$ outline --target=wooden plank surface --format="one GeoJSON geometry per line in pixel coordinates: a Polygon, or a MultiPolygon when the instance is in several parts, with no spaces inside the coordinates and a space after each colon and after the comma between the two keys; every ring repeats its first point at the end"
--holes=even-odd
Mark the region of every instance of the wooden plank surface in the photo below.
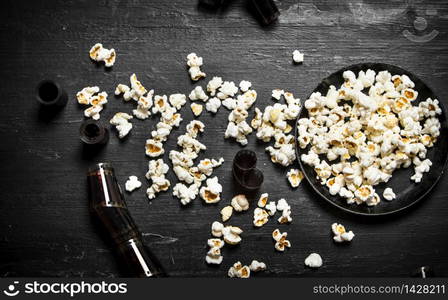
{"type": "MultiPolygon", "coordinates": [[[[114,164],[121,185],[130,174],[144,179],[148,161],[144,153],[144,142],[159,119],[154,117],[145,121],[133,120],[134,128],[127,139],[120,142],[113,131],[108,146],[94,155],[88,155],[79,141],[78,130],[84,116],[74,97],[77,91],[88,85],[97,85],[110,94],[109,102],[100,117],[105,123],[118,111],[130,112],[134,105],[112,95],[117,83],[128,83],[129,76],[135,72],[146,87],[154,88],[157,94],[188,93],[194,86],[188,76],[185,61],[187,53],[195,52],[202,56],[207,79],[200,82],[203,86],[215,75],[237,82],[243,79],[251,81],[259,96],[256,106],[262,109],[271,102],[270,91],[275,88],[288,89],[304,99],[325,76],[346,65],[368,61],[394,64],[414,72],[432,87],[442,103],[448,106],[446,82],[448,63],[448,4],[440,1],[365,1],[286,0],[277,2],[281,11],[279,22],[269,28],[261,27],[247,9],[246,1],[232,1],[225,10],[217,12],[201,9],[195,1],[119,1],[1,1],[0,45],[1,77],[0,144],[1,169],[0,178],[0,276],[34,276],[117,277],[120,273],[110,248],[89,217],[85,170],[92,163],[106,160],[114,164]],[[42,114],[33,96],[35,86],[42,78],[54,78],[63,85],[70,99],[64,110],[51,118],[42,114]],[[88,59],[88,50],[96,42],[115,48],[118,54],[116,65],[109,72],[88,59]],[[420,37],[435,30],[437,35],[431,41],[417,42],[402,35],[405,29],[420,37]],[[295,48],[305,52],[304,65],[292,65],[291,54],[295,48]],[[419,33],[412,24],[416,16],[427,20],[427,28],[419,33]]],[[[201,139],[209,149],[199,157],[225,157],[226,163],[215,172],[224,188],[222,202],[206,207],[198,198],[189,207],[182,207],[169,191],[149,203],[145,196],[146,180],[142,189],[126,196],[132,215],[143,233],[145,242],[156,253],[171,276],[192,276],[223,277],[236,259],[248,264],[253,259],[264,260],[270,271],[256,276],[314,276],[319,277],[408,276],[412,270],[423,265],[432,266],[438,276],[448,276],[448,218],[448,178],[444,176],[433,192],[420,204],[404,213],[383,218],[370,218],[348,215],[325,203],[304,182],[296,191],[290,188],[285,177],[287,169],[273,165],[264,151],[265,144],[257,142],[253,133],[246,148],[257,151],[260,167],[266,176],[262,192],[267,192],[277,199],[284,197],[291,203],[294,221],[291,225],[278,225],[272,220],[261,229],[253,229],[252,210],[233,217],[230,223],[244,228],[243,243],[237,247],[224,249],[224,263],[218,267],[206,266],[204,259],[211,222],[219,218],[219,210],[229,202],[235,191],[230,171],[232,158],[241,147],[235,142],[223,139],[228,111],[222,107],[216,117],[205,111],[199,119],[207,125],[201,139]],[[350,245],[335,245],[331,240],[330,225],[337,220],[358,234],[350,245]],[[270,234],[277,227],[288,232],[293,247],[285,253],[275,252],[270,234]],[[311,252],[321,253],[325,265],[317,271],[304,268],[303,260],[311,252]]],[[[166,150],[176,148],[176,140],[193,116],[187,104],[182,110],[184,120],[180,128],[173,131],[165,146],[166,150]]],[[[172,183],[177,182],[171,171],[168,176],[172,183]]]]}

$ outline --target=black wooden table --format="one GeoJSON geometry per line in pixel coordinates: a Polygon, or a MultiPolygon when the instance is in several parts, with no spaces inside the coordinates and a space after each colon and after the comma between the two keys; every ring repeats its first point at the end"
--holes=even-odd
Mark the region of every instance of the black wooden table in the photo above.
{"type": "MultiPolygon", "coordinates": [[[[259,230],[252,227],[252,210],[232,217],[230,223],[243,227],[243,243],[237,247],[224,249],[224,262],[218,267],[207,266],[204,259],[211,223],[220,218],[219,209],[228,204],[235,192],[230,171],[233,155],[242,147],[233,141],[223,139],[228,111],[222,107],[216,117],[205,111],[199,119],[207,125],[201,139],[209,148],[201,157],[225,157],[226,163],[215,172],[224,188],[222,202],[206,207],[198,197],[191,206],[184,207],[167,191],[149,203],[145,194],[147,182],[144,178],[148,162],[144,152],[144,144],[159,117],[143,121],[133,119],[134,128],[128,138],[120,141],[113,130],[108,146],[94,155],[85,152],[78,136],[78,130],[83,117],[82,109],[76,102],[75,93],[87,85],[97,85],[110,94],[109,101],[101,115],[101,121],[106,122],[118,111],[130,112],[134,105],[112,95],[117,83],[129,84],[129,76],[135,72],[146,87],[155,89],[156,94],[189,93],[194,85],[189,79],[185,62],[187,53],[195,52],[204,58],[204,70],[208,75],[202,86],[215,75],[237,82],[250,79],[259,96],[256,106],[262,109],[271,102],[270,91],[275,88],[288,89],[304,99],[326,75],[346,65],[368,61],[394,64],[414,72],[434,89],[441,102],[447,105],[448,45],[448,3],[415,1],[324,1],[277,1],[281,14],[278,24],[262,28],[247,9],[246,1],[233,1],[226,9],[216,12],[200,8],[195,1],[104,1],[1,1],[0,90],[1,171],[0,176],[0,276],[116,277],[120,275],[119,268],[106,241],[93,224],[88,211],[85,173],[88,166],[97,161],[111,161],[122,185],[129,175],[137,175],[144,183],[142,188],[126,196],[131,212],[144,235],[145,242],[156,253],[171,276],[192,276],[223,277],[232,263],[238,260],[248,264],[253,259],[265,261],[269,271],[256,276],[408,276],[412,270],[423,265],[432,266],[438,276],[448,276],[448,188],[448,178],[444,176],[433,192],[420,204],[404,213],[383,218],[358,217],[341,212],[317,197],[306,183],[293,191],[285,179],[286,169],[273,165],[264,150],[267,145],[258,142],[252,133],[247,148],[259,152],[259,165],[266,175],[262,192],[269,192],[274,199],[286,198],[292,206],[294,220],[291,225],[278,225],[272,220],[259,230]],[[33,96],[35,86],[42,78],[54,78],[64,86],[70,99],[64,110],[52,117],[41,112],[33,96]],[[98,41],[117,50],[119,58],[111,71],[90,61],[88,51],[98,41]],[[356,233],[356,237],[351,244],[337,245],[331,240],[330,225],[334,222],[341,222],[356,233]],[[275,252],[270,234],[277,227],[288,232],[293,247],[284,253],[275,252]],[[320,252],[325,262],[319,270],[304,269],[303,260],[311,252],[320,252]],[[306,53],[303,65],[293,65],[291,55],[296,48],[306,53]]],[[[179,129],[174,130],[164,149],[176,149],[176,140],[193,117],[188,103],[182,110],[184,120],[179,129]]],[[[168,176],[173,185],[177,182],[171,171],[168,176]]]]}

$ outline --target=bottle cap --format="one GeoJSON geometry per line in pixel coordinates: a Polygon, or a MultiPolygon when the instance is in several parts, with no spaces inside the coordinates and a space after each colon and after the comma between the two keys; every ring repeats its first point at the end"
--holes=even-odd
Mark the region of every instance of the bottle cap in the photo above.
{"type": "Polygon", "coordinates": [[[79,134],[80,132],[80,138],[85,144],[90,145],[99,145],[106,144],[109,139],[109,133],[108,129],[94,120],[90,119],[85,121],[81,124],[79,134]]]}
{"type": "Polygon", "coordinates": [[[36,90],[36,98],[39,103],[44,106],[49,107],[61,107],[66,105],[68,98],[67,93],[61,88],[60,84],[52,80],[43,80],[37,85],[36,90]]]}

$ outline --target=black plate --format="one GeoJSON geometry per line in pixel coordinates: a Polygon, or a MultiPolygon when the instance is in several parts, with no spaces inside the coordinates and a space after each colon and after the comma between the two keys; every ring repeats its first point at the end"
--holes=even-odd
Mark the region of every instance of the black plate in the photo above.
{"type": "MultiPolygon", "coordinates": [[[[301,154],[307,153],[310,146],[302,150],[296,142],[296,149],[297,159],[305,177],[314,189],[321,197],[337,207],[349,212],[362,215],[384,215],[394,213],[409,207],[423,198],[436,184],[442,175],[447,162],[448,152],[448,129],[446,117],[446,111],[441,102],[439,104],[442,110],[442,114],[438,116],[441,124],[440,134],[434,146],[428,149],[427,157],[431,160],[433,164],[429,173],[424,173],[421,183],[415,183],[409,179],[415,173],[412,164],[409,168],[396,170],[388,183],[382,183],[374,187],[376,191],[380,196],[382,201],[376,206],[368,206],[365,204],[348,204],[344,198],[331,195],[325,185],[321,185],[313,168],[303,163],[300,158],[301,154]],[[382,198],[382,193],[386,187],[391,187],[398,197],[390,202],[382,198]]],[[[362,70],[372,69],[377,72],[385,70],[389,71],[393,75],[399,75],[406,74],[415,84],[415,90],[418,91],[418,98],[412,102],[414,106],[428,98],[438,99],[427,85],[415,75],[403,69],[393,65],[378,63],[363,63],[346,67],[332,74],[323,80],[317,87],[314,92],[326,93],[331,84],[339,88],[343,82],[342,73],[347,70],[351,70],[356,74],[362,70]]],[[[303,108],[298,118],[308,117],[307,109],[303,108]]],[[[297,139],[297,121],[296,123],[295,134],[297,139]]]]}

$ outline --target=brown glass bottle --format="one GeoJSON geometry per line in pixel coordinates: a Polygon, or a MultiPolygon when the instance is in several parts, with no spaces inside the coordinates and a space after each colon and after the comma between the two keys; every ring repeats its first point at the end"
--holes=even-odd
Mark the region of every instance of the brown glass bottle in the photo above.
{"type": "Polygon", "coordinates": [[[106,163],[100,163],[89,169],[87,174],[89,190],[89,196],[91,209],[97,215],[117,247],[119,253],[133,275],[140,277],[161,277],[165,276],[164,272],[156,258],[149,249],[145,248],[142,242],[142,237],[140,232],[132,218],[128,210],[123,194],[114,174],[114,170],[110,164],[106,163]]]}

